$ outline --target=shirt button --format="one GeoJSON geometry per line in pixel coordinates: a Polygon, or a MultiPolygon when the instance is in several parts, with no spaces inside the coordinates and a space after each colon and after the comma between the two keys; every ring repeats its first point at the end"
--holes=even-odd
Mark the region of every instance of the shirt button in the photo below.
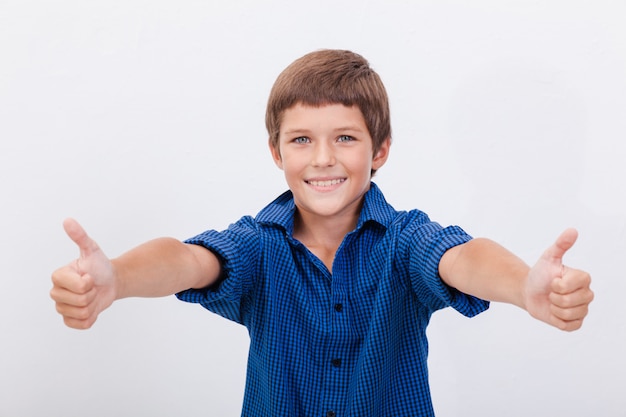
{"type": "Polygon", "coordinates": [[[326,415],[328,417],[336,417],[336,413],[333,411],[331,410],[327,412],[326,415]]]}
{"type": "Polygon", "coordinates": [[[340,303],[338,303],[334,305],[334,310],[337,312],[342,312],[343,308],[343,305],[340,303]]]}
{"type": "Polygon", "coordinates": [[[342,360],[339,358],[334,358],[336,359],[332,359],[331,362],[334,367],[340,367],[342,363],[342,360]]]}

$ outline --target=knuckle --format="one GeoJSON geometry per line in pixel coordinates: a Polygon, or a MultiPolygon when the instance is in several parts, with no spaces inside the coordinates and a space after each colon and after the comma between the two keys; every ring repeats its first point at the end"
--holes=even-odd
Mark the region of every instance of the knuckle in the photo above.
{"type": "Polygon", "coordinates": [[[64,322],[68,327],[80,330],[85,330],[91,327],[92,323],[83,320],[79,320],[72,318],[64,317],[64,322]]]}
{"type": "Polygon", "coordinates": [[[51,278],[51,280],[54,286],[59,286],[63,280],[63,278],[65,275],[63,272],[63,268],[59,269],[58,269],[52,273],[51,278]]]}
{"type": "Polygon", "coordinates": [[[90,288],[90,281],[85,279],[78,279],[76,287],[76,291],[77,293],[82,295],[88,292],[90,288]]]}
{"type": "Polygon", "coordinates": [[[65,315],[65,310],[64,305],[58,302],[56,303],[55,304],[55,308],[58,314],[65,315]]]}
{"type": "Polygon", "coordinates": [[[570,321],[575,320],[577,319],[579,315],[576,311],[568,309],[567,309],[562,312],[562,319],[564,319],[566,321],[570,321]]]}
{"type": "Polygon", "coordinates": [[[566,331],[567,329],[567,323],[559,319],[558,319],[555,325],[558,329],[562,331],[566,331]]]}
{"type": "Polygon", "coordinates": [[[557,318],[565,322],[572,322],[580,320],[586,316],[588,310],[586,306],[582,306],[574,308],[561,308],[553,305],[552,310],[552,314],[557,318]]]}
{"type": "Polygon", "coordinates": [[[560,330],[568,332],[570,332],[578,330],[582,325],[582,320],[573,320],[569,321],[560,321],[558,325],[557,326],[560,330]]]}
{"type": "Polygon", "coordinates": [[[570,296],[562,294],[554,293],[554,292],[549,295],[549,298],[554,307],[560,307],[567,306],[571,299],[570,296]]]}
{"type": "Polygon", "coordinates": [[[91,322],[87,321],[81,321],[78,328],[81,330],[85,330],[90,328],[92,324],[91,322]]]}
{"type": "Polygon", "coordinates": [[[88,320],[91,314],[88,308],[82,307],[84,308],[80,308],[76,311],[75,318],[79,320],[84,321],[88,320]]]}
{"type": "Polygon", "coordinates": [[[572,296],[568,294],[564,295],[560,295],[559,298],[559,306],[562,307],[568,306],[572,304],[572,296]]]}
{"type": "Polygon", "coordinates": [[[576,320],[569,323],[567,331],[575,331],[581,328],[582,326],[582,320],[576,320]]]}
{"type": "Polygon", "coordinates": [[[78,307],[85,308],[89,306],[89,299],[88,294],[84,293],[80,294],[76,297],[75,304],[78,307]]]}

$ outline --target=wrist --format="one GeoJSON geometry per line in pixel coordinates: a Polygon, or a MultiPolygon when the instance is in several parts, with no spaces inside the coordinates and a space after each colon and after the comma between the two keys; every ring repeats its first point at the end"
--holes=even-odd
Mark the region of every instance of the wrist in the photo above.
{"type": "Polygon", "coordinates": [[[124,281],[121,277],[124,276],[120,272],[123,268],[118,259],[112,259],[110,269],[110,288],[112,292],[113,297],[113,301],[124,298],[128,297],[127,290],[124,281]]]}

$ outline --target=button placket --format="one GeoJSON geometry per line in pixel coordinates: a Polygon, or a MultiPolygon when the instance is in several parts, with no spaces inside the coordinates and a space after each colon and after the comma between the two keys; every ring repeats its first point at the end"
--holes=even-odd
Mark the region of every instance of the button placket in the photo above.
{"type": "Polygon", "coordinates": [[[339,410],[346,400],[343,389],[349,385],[350,354],[350,333],[348,324],[349,320],[346,301],[348,300],[346,276],[349,276],[349,264],[346,264],[344,247],[349,243],[351,237],[347,236],[337,252],[333,265],[332,282],[327,316],[330,321],[331,334],[327,360],[328,371],[325,378],[325,385],[332,388],[323,402],[321,411],[328,417],[336,417],[339,410]]]}

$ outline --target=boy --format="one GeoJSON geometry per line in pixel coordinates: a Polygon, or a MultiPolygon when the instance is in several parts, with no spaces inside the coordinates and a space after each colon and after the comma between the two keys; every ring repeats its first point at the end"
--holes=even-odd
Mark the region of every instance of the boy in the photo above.
{"type": "Polygon", "coordinates": [[[581,325],[593,297],[588,273],[563,266],[561,257],[576,242],[576,230],[566,230],[532,268],[491,240],[473,239],[457,226],[443,228],[419,211],[395,212],[370,178],[386,161],[390,150],[391,134],[387,96],[382,82],[363,57],[348,51],[325,50],[310,53],[292,63],[279,76],[271,92],[266,115],[271,154],[277,166],[284,171],[289,189],[254,217],[244,217],[223,232],[207,231],[183,243],[169,237],[150,241],[110,261],[74,220],[64,221],[65,231],[80,249],[80,258],[53,273],[52,297],[67,326],[87,329],[115,299],[131,296],[161,296],[176,294],[182,300],[199,303],[208,309],[247,327],[251,337],[243,416],[434,416],[428,387],[426,327],[432,312],[449,305],[468,317],[488,309],[488,300],[507,302],[526,309],[533,317],[564,330],[577,330],[581,325]]]}

